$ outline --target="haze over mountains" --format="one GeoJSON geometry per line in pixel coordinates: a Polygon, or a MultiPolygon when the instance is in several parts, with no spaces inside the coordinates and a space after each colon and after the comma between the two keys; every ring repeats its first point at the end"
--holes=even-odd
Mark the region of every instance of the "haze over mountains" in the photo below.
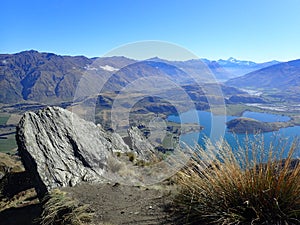
{"type": "Polygon", "coordinates": [[[42,53],[32,50],[13,54],[0,54],[0,99],[1,103],[15,103],[27,100],[41,102],[60,102],[73,100],[74,95],[79,81],[83,77],[88,73],[94,74],[97,79],[95,82],[105,82],[105,87],[109,90],[118,90],[134,80],[143,77],[147,77],[154,74],[158,76],[166,76],[179,85],[188,85],[194,82],[193,78],[196,78],[198,82],[212,82],[213,76],[219,81],[225,81],[231,78],[236,78],[226,82],[226,85],[241,87],[274,87],[278,85],[283,88],[287,84],[293,90],[298,90],[297,85],[299,81],[299,60],[286,63],[281,63],[274,61],[263,63],[256,63],[249,61],[242,61],[231,58],[224,60],[212,61],[205,59],[197,59],[185,61],[170,61],[158,58],[154,58],[144,61],[139,61],[120,56],[99,58],[89,58],[82,56],[62,56],[51,53],[42,53]],[[237,79],[236,77],[250,71],[251,73],[237,79]],[[259,86],[255,85],[259,79],[259,86]],[[268,75],[272,72],[272,76],[268,75]]]}
{"type": "Polygon", "coordinates": [[[261,63],[257,63],[250,61],[237,60],[237,59],[231,57],[226,60],[220,59],[216,61],[203,58],[201,59],[194,59],[186,61],[170,61],[162,59],[156,57],[148,60],[155,61],[164,62],[182,68],[185,72],[186,70],[189,74],[198,75],[200,71],[201,65],[209,66],[208,67],[217,79],[223,81],[232,78],[244,75],[250,72],[273,65],[280,63],[279,61],[274,60],[269,62],[261,63]]]}
{"type": "Polygon", "coordinates": [[[257,63],[250,61],[238,60],[232,57],[228,58],[230,59],[225,60],[219,59],[217,62],[218,64],[231,74],[233,75],[235,75],[230,78],[234,77],[241,76],[251,72],[254,71],[274,65],[280,63],[279,61],[274,60],[267,62],[261,63],[257,63]]]}
{"type": "Polygon", "coordinates": [[[270,89],[270,90],[275,88],[281,90],[298,90],[300,87],[300,60],[291,61],[270,66],[247,74],[243,76],[232,79],[226,82],[226,84],[239,87],[257,88],[270,89]]]}

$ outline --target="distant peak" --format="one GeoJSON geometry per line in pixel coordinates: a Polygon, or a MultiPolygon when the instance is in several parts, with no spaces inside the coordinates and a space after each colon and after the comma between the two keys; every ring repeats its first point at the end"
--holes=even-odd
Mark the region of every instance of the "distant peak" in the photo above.
{"type": "Polygon", "coordinates": [[[232,57],[230,57],[230,59],[229,57],[227,61],[234,62],[238,61],[234,58],[232,57]]]}
{"type": "Polygon", "coordinates": [[[158,61],[156,60],[161,61],[164,59],[162,59],[157,56],[147,59],[149,61],[158,61]]]}
{"type": "Polygon", "coordinates": [[[36,50],[35,50],[31,49],[33,50],[28,50],[22,51],[16,54],[20,54],[29,53],[31,54],[36,53],[40,53],[36,50]]]}

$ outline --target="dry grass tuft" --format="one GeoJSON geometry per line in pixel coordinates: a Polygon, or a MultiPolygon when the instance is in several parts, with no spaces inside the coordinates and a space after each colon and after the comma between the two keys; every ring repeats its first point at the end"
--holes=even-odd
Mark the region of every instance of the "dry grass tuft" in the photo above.
{"type": "Polygon", "coordinates": [[[206,150],[199,148],[190,165],[186,167],[177,174],[176,181],[180,188],[179,193],[176,198],[175,203],[183,219],[181,223],[188,224],[278,224],[300,224],[300,164],[298,159],[293,158],[299,143],[296,141],[290,146],[287,154],[285,144],[272,144],[265,150],[263,141],[251,142],[248,140],[246,146],[240,147],[236,155],[227,143],[221,143],[213,147],[212,145],[206,150]],[[214,159],[213,155],[218,149],[218,157],[214,159]]]}
{"type": "Polygon", "coordinates": [[[80,205],[78,201],[73,199],[66,194],[68,193],[55,189],[44,199],[43,208],[43,212],[41,216],[41,225],[61,225],[65,224],[72,225],[79,225],[92,224],[93,214],[90,209],[88,205],[80,205]]]}
{"type": "Polygon", "coordinates": [[[20,208],[29,205],[38,204],[39,202],[34,188],[32,188],[21,192],[17,194],[11,198],[4,198],[0,199],[0,212],[1,212],[7,209],[16,208],[20,208]]]}
{"type": "Polygon", "coordinates": [[[22,164],[20,159],[19,159],[15,156],[9,155],[5,153],[1,153],[0,151],[0,178],[2,177],[1,174],[4,176],[5,174],[9,173],[13,173],[22,172],[25,170],[22,164]]]}

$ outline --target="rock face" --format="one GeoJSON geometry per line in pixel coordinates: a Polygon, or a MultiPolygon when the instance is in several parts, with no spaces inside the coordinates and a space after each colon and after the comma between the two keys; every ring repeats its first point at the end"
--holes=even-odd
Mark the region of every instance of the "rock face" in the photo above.
{"type": "Polygon", "coordinates": [[[150,159],[153,155],[155,151],[154,146],[149,142],[146,139],[143,135],[141,131],[136,127],[132,127],[132,128],[128,130],[129,140],[129,145],[136,153],[138,158],[141,159],[146,160],[150,159]]]}
{"type": "MultiPolygon", "coordinates": [[[[117,151],[122,152],[131,151],[129,147],[117,133],[109,133],[93,123],[83,120],[73,113],[58,107],[48,107],[37,112],[28,112],[24,114],[17,128],[17,136],[18,150],[26,170],[30,172],[37,185],[36,189],[40,195],[55,187],[68,186],[73,186],[83,181],[95,183],[104,181],[103,174],[107,168],[108,158],[113,157],[112,152],[117,151]]],[[[140,139],[136,134],[135,140],[140,139]]]]}

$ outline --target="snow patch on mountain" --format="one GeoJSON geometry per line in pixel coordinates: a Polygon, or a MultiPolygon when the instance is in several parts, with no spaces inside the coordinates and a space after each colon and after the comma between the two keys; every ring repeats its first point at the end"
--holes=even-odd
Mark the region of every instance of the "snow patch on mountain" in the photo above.
{"type": "Polygon", "coordinates": [[[111,65],[107,65],[103,66],[100,66],[101,69],[111,72],[117,71],[120,69],[110,66],[111,65]]]}

